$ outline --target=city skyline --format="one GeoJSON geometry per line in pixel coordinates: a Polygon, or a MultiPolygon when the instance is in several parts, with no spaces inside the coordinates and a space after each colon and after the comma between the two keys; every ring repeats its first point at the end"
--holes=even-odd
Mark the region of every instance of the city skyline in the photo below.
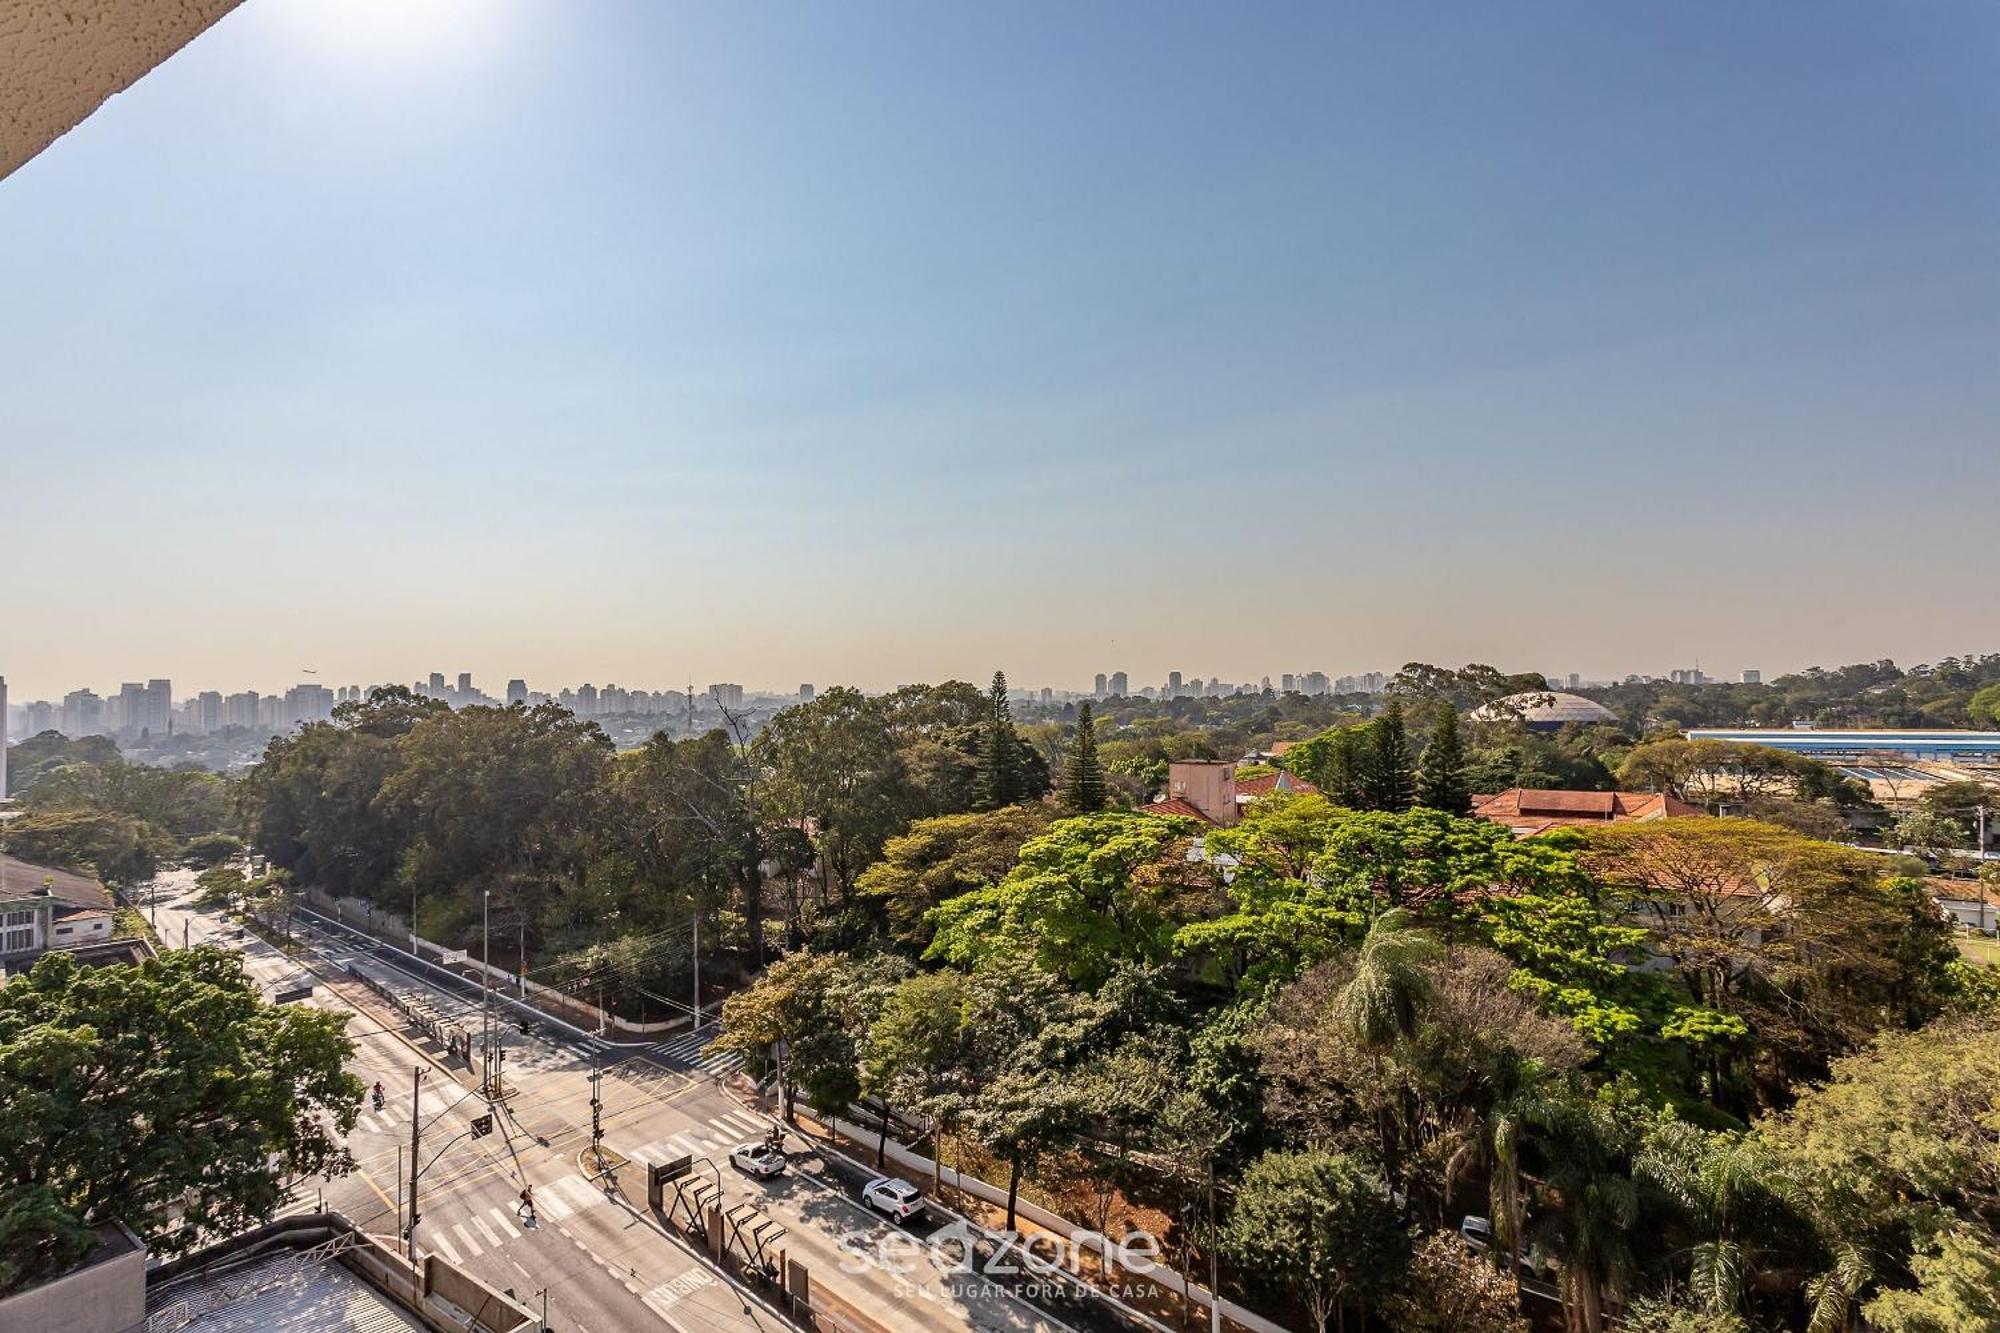
{"type": "MultiPolygon", "coordinates": [[[[523,676],[488,677],[472,671],[434,671],[402,679],[332,684],[312,679],[268,690],[253,687],[220,689],[208,684],[177,689],[173,677],[151,677],[100,691],[88,683],[50,692],[26,691],[0,672],[0,705],[10,697],[16,711],[33,705],[65,709],[80,695],[90,695],[106,717],[118,719],[108,730],[155,729],[172,714],[198,703],[205,708],[203,731],[230,725],[268,725],[230,711],[282,703],[295,720],[318,720],[330,715],[332,707],[383,685],[405,685],[418,694],[461,705],[561,702],[583,715],[624,711],[597,701],[631,695],[646,696],[643,711],[672,711],[692,692],[697,700],[738,708],[747,699],[809,701],[825,684],[850,685],[854,682],[804,682],[788,687],[709,682],[702,685],[621,684],[611,677],[589,677],[543,685],[523,676]]],[[[1310,695],[1380,692],[1394,673],[1393,668],[1338,673],[1315,669],[1231,676],[1169,669],[1152,677],[1123,670],[1096,673],[1073,685],[1009,677],[1010,690],[1021,695],[1051,694],[1066,699],[1194,697],[1203,693],[1254,693],[1266,689],[1310,695]]],[[[1592,688],[1634,679],[1679,683],[1762,683],[1768,673],[1749,667],[1725,673],[1697,666],[1623,672],[1597,678],[1580,672],[1546,671],[1551,688],[1592,688]]],[[[990,677],[963,676],[854,686],[872,694],[907,685],[958,679],[982,686],[990,677]]]]}
{"type": "Polygon", "coordinates": [[[1429,18],[1324,8],[968,9],[765,12],[641,4],[418,6],[299,3],[243,7],[4,181],[0,518],[16,560],[3,600],[16,688],[43,694],[121,663],[190,680],[390,679],[447,657],[537,679],[849,680],[873,687],[991,671],[1048,682],[1121,664],[1137,678],[1201,657],[1238,679],[1269,664],[1463,662],[1608,675],[1625,663],[1837,664],[1894,646],[1917,661],[1960,650],[2000,556],[1995,234],[2000,224],[1985,131],[2000,120],[1990,5],[1735,12],[1616,12],[1577,3],[1429,18]],[[1950,537],[1953,559],[1871,535],[1886,514],[1950,537]]]}

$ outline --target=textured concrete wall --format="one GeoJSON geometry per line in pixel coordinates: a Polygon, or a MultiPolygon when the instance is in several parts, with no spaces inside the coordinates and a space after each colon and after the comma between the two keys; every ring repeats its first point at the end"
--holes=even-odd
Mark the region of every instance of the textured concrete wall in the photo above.
{"type": "Polygon", "coordinates": [[[241,0],[5,0],[0,5],[0,180],[7,176],[92,113],[112,95],[127,88],[235,7],[241,0]]]}

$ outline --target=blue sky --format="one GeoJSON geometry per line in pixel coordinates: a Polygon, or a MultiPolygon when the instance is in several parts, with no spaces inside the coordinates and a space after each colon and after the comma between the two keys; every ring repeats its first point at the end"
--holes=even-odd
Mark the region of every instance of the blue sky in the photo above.
{"type": "Polygon", "coordinates": [[[20,698],[152,674],[218,687],[474,670],[485,680],[886,684],[955,675],[1079,686],[1094,669],[1252,677],[1300,669],[1391,669],[1410,658],[1592,673],[1934,656],[2000,648],[2000,338],[1999,11],[1987,4],[1680,6],[699,5],[253,0],[0,186],[0,506],[10,553],[0,665],[20,698]]]}

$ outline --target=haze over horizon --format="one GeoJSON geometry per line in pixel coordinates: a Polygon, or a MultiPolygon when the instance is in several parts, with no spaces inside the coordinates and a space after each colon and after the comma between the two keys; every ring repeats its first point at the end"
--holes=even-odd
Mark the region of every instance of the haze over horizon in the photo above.
{"type": "Polygon", "coordinates": [[[1619,11],[1578,3],[1454,15],[1316,7],[966,10],[890,5],[788,11],[674,5],[252,0],[0,185],[0,517],[12,559],[0,605],[0,666],[15,702],[157,675],[197,689],[369,683],[471,669],[482,686],[735,681],[752,688],[969,678],[1086,688],[1094,670],[1248,678],[1294,670],[1391,671],[1410,659],[1611,676],[1694,664],[1718,674],[1995,650],[2000,478],[2000,180],[1989,151],[2000,124],[2000,12],[1985,4],[1619,11]]]}

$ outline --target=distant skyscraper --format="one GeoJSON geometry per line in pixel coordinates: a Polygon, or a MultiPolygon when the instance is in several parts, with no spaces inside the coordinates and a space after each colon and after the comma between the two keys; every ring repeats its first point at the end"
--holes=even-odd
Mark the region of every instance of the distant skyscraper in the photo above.
{"type": "Polygon", "coordinates": [[[1313,671],[1305,674],[1302,683],[1302,692],[1309,696],[1322,696],[1328,693],[1329,682],[1325,672],[1313,671]]]}
{"type": "Polygon", "coordinates": [[[1741,677],[1742,683],[1752,685],[1761,684],[1761,671],[1757,669],[1744,669],[1741,677]]]}
{"type": "Polygon", "coordinates": [[[431,697],[443,697],[446,689],[446,681],[442,672],[431,672],[428,679],[428,686],[431,697]]]}
{"type": "Polygon", "coordinates": [[[1167,698],[1180,698],[1182,693],[1182,674],[1178,671],[1170,671],[1167,686],[1167,698]]]}
{"type": "Polygon", "coordinates": [[[1296,676],[1292,673],[1282,673],[1280,681],[1281,692],[1289,694],[1296,691],[1296,676]]]}
{"type": "Polygon", "coordinates": [[[587,682],[576,689],[575,712],[580,716],[595,716],[599,710],[598,692],[595,686],[587,682]]]}
{"type": "Polygon", "coordinates": [[[1573,691],[1581,686],[1581,678],[1579,673],[1572,672],[1567,675],[1567,687],[1573,691]]]}
{"type": "Polygon", "coordinates": [[[1100,672],[1095,675],[1093,693],[1095,698],[1100,699],[1106,697],[1108,688],[1108,678],[1106,673],[1100,672]]]}
{"type": "Polygon", "coordinates": [[[508,681],[505,695],[506,703],[510,706],[517,704],[526,704],[528,697],[528,691],[525,681],[519,678],[515,678],[508,681]]]}
{"type": "Polygon", "coordinates": [[[1109,685],[1109,692],[1111,696],[1121,698],[1129,695],[1129,681],[1128,674],[1123,671],[1118,671],[1111,674],[1109,685]]]}
{"type": "Polygon", "coordinates": [[[75,739],[90,735],[103,734],[106,730],[105,701],[87,688],[65,694],[63,699],[61,729],[68,738],[75,739]]]}
{"type": "Polygon", "coordinates": [[[457,679],[457,692],[467,700],[474,694],[471,672],[460,672],[457,679]]]}
{"type": "Polygon", "coordinates": [[[743,688],[740,684],[724,683],[715,683],[708,687],[708,696],[720,706],[729,709],[737,709],[742,707],[743,695],[743,688]]]}
{"type": "Polygon", "coordinates": [[[225,698],[223,706],[223,726],[256,729],[259,725],[259,696],[256,690],[231,694],[225,698]]]}
{"type": "Polygon", "coordinates": [[[212,733],[221,729],[223,697],[217,690],[201,691],[194,701],[195,708],[194,719],[196,729],[203,734],[212,733]]]}
{"type": "Polygon", "coordinates": [[[815,697],[815,686],[810,683],[804,683],[799,686],[798,693],[798,699],[802,702],[811,702],[815,697]]]}
{"type": "Polygon", "coordinates": [[[0,800],[4,800],[7,794],[7,741],[9,717],[7,687],[4,676],[0,676],[0,800]]]}
{"type": "Polygon", "coordinates": [[[1040,694],[1040,702],[1045,705],[1051,704],[1053,700],[1053,694],[1052,687],[1041,687],[1040,694]]]}

